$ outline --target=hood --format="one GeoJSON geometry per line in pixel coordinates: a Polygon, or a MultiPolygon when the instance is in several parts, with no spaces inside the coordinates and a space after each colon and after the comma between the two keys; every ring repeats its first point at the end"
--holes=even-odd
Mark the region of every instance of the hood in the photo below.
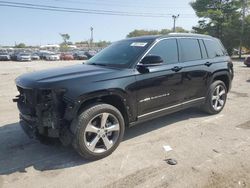
{"type": "Polygon", "coordinates": [[[102,67],[91,65],[77,64],[79,65],[68,66],[60,68],[57,68],[40,71],[26,74],[19,76],[16,80],[16,85],[17,85],[24,88],[46,88],[55,87],[60,85],[64,85],[64,83],[72,80],[76,80],[80,79],[85,81],[83,82],[88,82],[101,80],[103,78],[103,74],[107,74],[116,70],[114,69],[104,68],[102,67]]]}

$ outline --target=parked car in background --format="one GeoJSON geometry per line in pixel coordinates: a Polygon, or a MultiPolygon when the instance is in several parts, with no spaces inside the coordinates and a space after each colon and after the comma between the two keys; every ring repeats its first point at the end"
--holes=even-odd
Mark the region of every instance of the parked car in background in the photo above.
{"type": "Polygon", "coordinates": [[[50,53],[47,52],[38,52],[38,54],[41,60],[45,60],[47,55],[50,53]]]}
{"type": "Polygon", "coordinates": [[[17,61],[17,59],[18,53],[16,52],[14,52],[10,54],[10,57],[12,61],[17,61]]]}
{"type": "Polygon", "coordinates": [[[248,58],[247,56],[244,62],[244,64],[248,67],[250,67],[250,55],[248,58]]]}
{"type": "Polygon", "coordinates": [[[62,60],[74,60],[74,56],[70,53],[61,53],[60,58],[62,60]]]}
{"type": "Polygon", "coordinates": [[[87,52],[83,51],[77,51],[79,52],[75,52],[74,55],[73,54],[75,60],[87,60],[88,58],[88,57],[85,53],[87,52]]]}
{"type": "Polygon", "coordinates": [[[36,53],[34,53],[31,55],[31,59],[34,60],[40,60],[40,56],[36,53]]]}
{"type": "Polygon", "coordinates": [[[88,58],[89,59],[96,55],[97,52],[93,50],[89,50],[91,51],[87,51],[85,54],[88,58]]]}
{"type": "Polygon", "coordinates": [[[9,54],[4,52],[0,52],[0,61],[7,61],[11,59],[9,54]]]}
{"type": "Polygon", "coordinates": [[[17,61],[31,61],[31,55],[27,53],[19,53],[17,56],[17,61]]]}
{"type": "MultiPolygon", "coordinates": [[[[240,54],[240,50],[238,49],[233,49],[233,55],[239,55],[240,54]]],[[[241,54],[243,55],[247,53],[247,51],[243,49],[242,48],[241,54]]]]}
{"type": "Polygon", "coordinates": [[[55,53],[47,53],[49,54],[45,55],[45,60],[51,61],[55,61],[60,60],[60,55],[55,53]]]}

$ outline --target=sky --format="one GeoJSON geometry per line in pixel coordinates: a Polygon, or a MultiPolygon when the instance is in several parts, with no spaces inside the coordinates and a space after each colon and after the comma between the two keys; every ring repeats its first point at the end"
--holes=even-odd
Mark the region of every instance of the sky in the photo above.
{"type": "Polygon", "coordinates": [[[198,19],[195,15],[195,13],[189,4],[191,0],[153,0],[96,0],[27,0],[5,0],[9,2],[28,3],[51,6],[56,6],[72,8],[98,10],[113,11],[119,11],[133,13],[141,13],[166,14],[166,16],[154,18],[148,17],[128,16],[100,15],[76,13],[57,12],[53,12],[45,10],[35,10],[0,6],[0,18],[1,22],[0,27],[0,46],[13,45],[16,43],[24,43],[27,45],[34,45],[57,44],[63,42],[59,34],[60,33],[68,33],[72,42],[88,40],[90,39],[90,27],[94,27],[94,41],[106,40],[113,42],[125,38],[127,34],[135,29],[144,29],[148,30],[159,29],[171,29],[173,26],[173,20],[171,15],[176,14],[174,15],[180,14],[180,16],[175,24],[188,30],[191,30],[193,26],[197,25],[198,19]]]}

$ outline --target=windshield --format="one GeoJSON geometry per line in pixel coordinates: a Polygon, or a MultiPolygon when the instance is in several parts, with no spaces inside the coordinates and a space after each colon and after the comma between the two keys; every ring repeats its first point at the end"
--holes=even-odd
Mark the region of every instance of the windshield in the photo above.
{"type": "Polygon", "coordinates": [[[144,40],[137,41],[133,40],[127,40],[116,42],[112,44],[98,53],[87,62],[87,64],[116,67],[121,68],[128,68],[134,61],[138,59],[141,54],[145,51],[152,42],[152,40],[146,39],[144,40]]]}

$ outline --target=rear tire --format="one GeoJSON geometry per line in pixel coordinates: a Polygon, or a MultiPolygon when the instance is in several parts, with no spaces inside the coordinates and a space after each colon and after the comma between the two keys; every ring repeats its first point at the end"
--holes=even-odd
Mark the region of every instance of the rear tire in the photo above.
{"type": "Polygon", "coordinates": [[[91,160],[97,160],[105,157],[111,154],[118,146],[122,140],[124,133],[125,125],[123,117],[119,110],[113,106],[108,104],[101,103],[97,103],[90,106],[81,112],[77,118],[73,122],[70,130],[74,133],[73,146],[80,155],[86,159],[91,160]]]}
{"type": "Polygon", "coordinates": [[[209,90],[207,95],[205,104],[202,107],[203,111],[204,111],[207,113],[212,115],[220,113],[223,109],[225,105],[227,97],[227,89],[224,83],[225,82],[219,81],[221,80],[216,80],[210,85],[209,90]]]}

